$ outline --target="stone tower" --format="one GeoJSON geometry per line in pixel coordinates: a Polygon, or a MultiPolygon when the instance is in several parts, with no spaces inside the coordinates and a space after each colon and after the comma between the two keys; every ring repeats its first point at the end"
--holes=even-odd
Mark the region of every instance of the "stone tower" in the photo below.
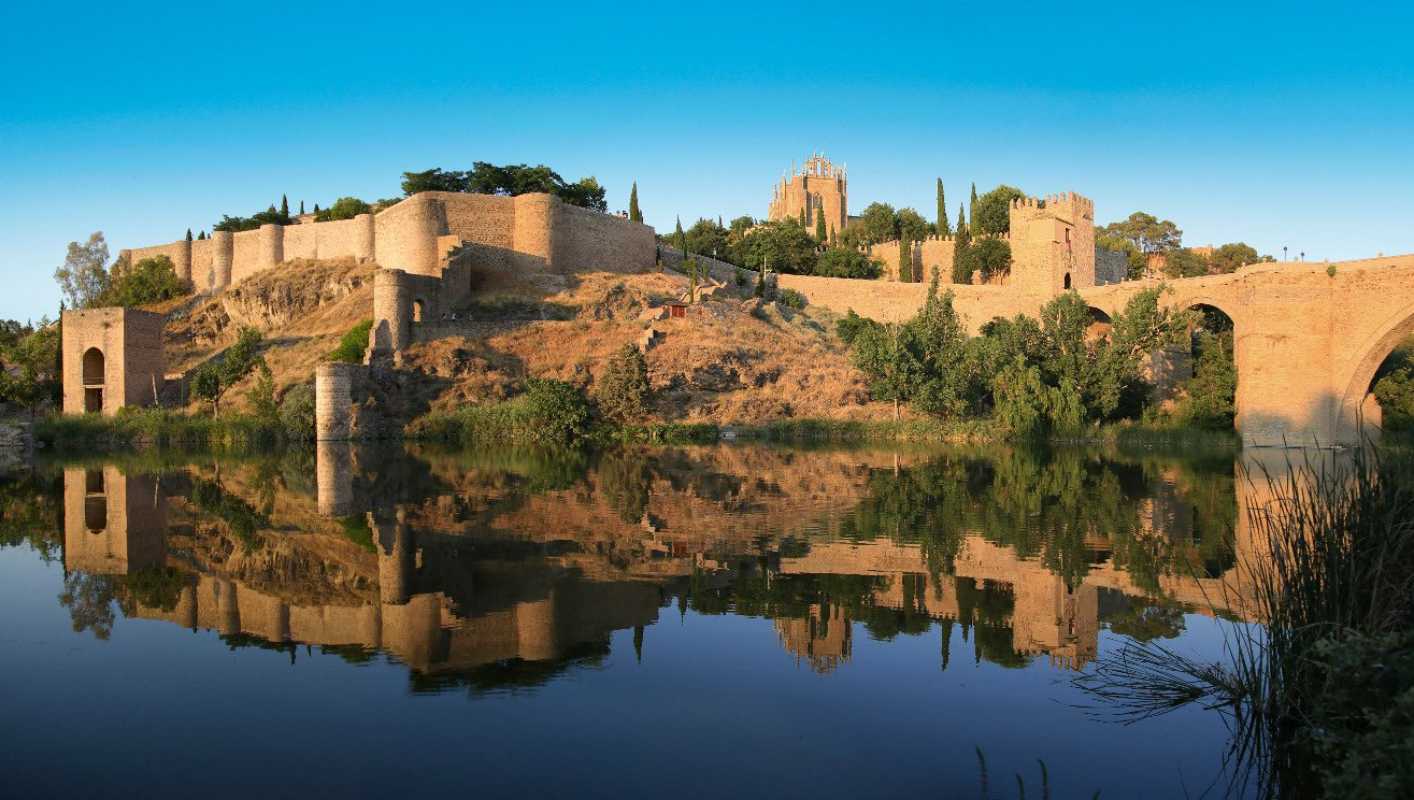
{"type": "Polygon", "coordinates": [[[1072,289],[1096,286],[1093,201],[1070,192],[1041,199],[1025,197],[1013,200],[1009,211],[1010,239],[1013,265],[1009,285],[1028,294],[1051,296],[1072,289]]]}
{"type": "Polygon", "coordinates": [[[823,209],[828,235],[834,235],[843,230],[848,223],[847,188],[847,170],[843,167],[836,167],[822,154],[816,153],[810,157],[798,171],[794,169],[784,175],[776,186],[768,213],[768,220],[779,221],[788,218],[803,220],[806,228],[813,232],[817,216],[817,209],[823,209]]]}

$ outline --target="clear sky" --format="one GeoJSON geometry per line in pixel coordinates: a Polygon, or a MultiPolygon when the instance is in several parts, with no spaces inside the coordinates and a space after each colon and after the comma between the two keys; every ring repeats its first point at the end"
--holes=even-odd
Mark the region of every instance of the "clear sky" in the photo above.
{"type": "Polygon", "coordinates": [[[980,192],[1005,181],[1037,196],[1071,189],[1094,199],[1100,224],[1142,209],[1177,222],[1190,245],[1246,240],[1263,252],[1339,259],[1414,251],[1414,6],[1408,3],[930,4],[668,4],[502,2],[491,9],[452,3],[295,3],[272,6],[96,3],[11,3],[0,9],[0,317],[25,319],[55,312],[59,298],[51,276],[70,242],[102,229],[112,250],[171,241],[229,214],[252,214],[287,194],[292,204],[396,196],[402,170],[469,167],[473,161],[546,163],[571,180],[594,174],[608,189],[611,210],[626,207],[630,182],[637,179],[645,217],[660,230],[703,216],[765,215],[774,178],[816,149],[849,166],[852,211],[878,199],[934,216],[934,177],[944,179],[953,213],[974,180],[980,192]]]}

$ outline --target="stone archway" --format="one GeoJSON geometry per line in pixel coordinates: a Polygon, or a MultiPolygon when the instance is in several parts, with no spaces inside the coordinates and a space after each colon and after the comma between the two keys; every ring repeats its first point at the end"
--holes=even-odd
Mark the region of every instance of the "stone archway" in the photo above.
{"type": "Polygon", "coordinates": [[[1367,396],[1371,394],[1374,378],[1381,366],[1398,345],[1414,334],[1414,305],[1409,305],[1384,320],[1374,334],[1356,351],[1364,354],[1357,362],[1349,367],[1345,380],[1336,382],[1335,386],[1345,386],[1338,409],[1339,417],[1336,421],[1336,434],[1339,441],[1346,443],[1359,443],[1370,427],[1378,429],[1381,423],[1380,419],[1368,419],[1370,410],[1367,396]]]}
{"type": "Polygon", "coordinates": [[[419,323],[426,321],[426,304],[422,298],[414,298],[412,305],[412,314],[411,316],[412,322],[419,323]]]}
{"type": "Polygon", "coordinates": [[[89,413],[101,412],[104,407],[104,393],[106,385],[106,372],[105,357],[102,351],[96,347],[91,347],[84,351],[81,361],[81,370],[84,399],[84,412],[89,413]]]}

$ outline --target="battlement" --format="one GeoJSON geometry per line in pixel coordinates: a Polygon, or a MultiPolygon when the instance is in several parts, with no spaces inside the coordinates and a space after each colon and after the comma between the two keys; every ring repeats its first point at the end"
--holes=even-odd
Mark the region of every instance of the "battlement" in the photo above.
{"type": "Polygon", "coordinates": [[[1012,213],[1027,216],[1037,216],[1045,214],[1063,218],[1083,218],[1093,220],[1094,212],[1093,201],[1073,192],[1065,192],[1057,194],[1049,195],[1043,198],[1023,197],[1013,199],[1010,204],[1012,213]]]}

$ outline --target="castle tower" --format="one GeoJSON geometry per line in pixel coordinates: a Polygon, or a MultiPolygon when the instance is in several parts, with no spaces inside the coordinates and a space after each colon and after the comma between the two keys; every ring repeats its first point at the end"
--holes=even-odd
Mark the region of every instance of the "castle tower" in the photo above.
{"type": "Polygon", "coordinates": [[[768,212],[768,220],[776,221],[792,218],[803,221],[808,231],[814,232],[818,209],[823,209],[828,235],[840,233],[848,223],[847,188],[847,172],[845,168],[835,166],[822,154],[816,153],[811,156],[798,171],[791,169],[776,186],[768,212]]]}
{"type": "Polygon", "coordinates": [[[1009,211],[1010,241],[1013,263],[1009,285],[1022,292],[1049,297],[1070,290],[1096,286],[1094,219],[1093,202],[1076,194],[1068,192],[1041,200],[1025,197],[1013,200],[1009,211]]]}

